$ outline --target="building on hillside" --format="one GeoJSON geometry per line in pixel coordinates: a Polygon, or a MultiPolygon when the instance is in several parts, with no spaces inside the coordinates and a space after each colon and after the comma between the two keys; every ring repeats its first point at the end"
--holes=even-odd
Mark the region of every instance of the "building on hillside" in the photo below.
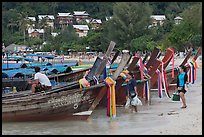
{"type": "Polygon", "coordinates": [[[78,37],[82,37],[87,36],[89,29],[88,25],[73,25],[73,27],[78,35],[80,36],[78,37]]]}
{"type": "Polygon", "coordinates": [[[35,27],[36,19],[35,17],[27,17],[26,19],[30,21],[32,23],[30,24],[28,25],[34,27],[35,27]]]}
{"type": "Polygon", "coordinates": [[[30,28],[29,27],[28,32],[29,37],[34,37],[43,38],[44,33],[44,29],[34,29],[30,28]]]}
{"type": "Polygon", "coordinates": [[[181,19],[182,20],[184,19],[179,16],[175,17],[174,20],[176,25],[181,23],[181,19]]]}
{"type": "Polygon", "coordinates": [[[54,33],[51,33],[52,36],[55,37],[61,33],[52,32],[54,33]]]}
{"type": "Polygon", "coordinates": [[[102,23],[101,19],[92,19],[90,22],[91,26],[93,30],[97,30],[100,29],[100,28],[102,24],[102,23]]]}
{"type": "Polygon", "coordinates": [[[58,13],[57,17],[56,15],[55,26],[58,28],[63,28],[68,27],[69,24],[73,24],[73,15],[70,14],[72,13],[58,13]]]}
{"type": "Polygon", "coordinates": [[[47,26],[50,26],[53,30],[54,26],[54,21],[55,19],[53,15],[38,15],[39,23],[44,19],[45,19],[47,26]]]}
{"type": "Polygon", "coordinates": [[[80,22],[87,20],[85,19],[89,18],[89,14],[85,11],[74,11],[73,14],[74,18],[75,18],[77,23],[82,23],[80,22]]]}
{"type": "Polygon", "coordinates": [[[151,22],[151,26],[155,26],[160,25],[161,27],[166,19],[165,15],[151,15],[150,18],[152,19],[151,22]]]}

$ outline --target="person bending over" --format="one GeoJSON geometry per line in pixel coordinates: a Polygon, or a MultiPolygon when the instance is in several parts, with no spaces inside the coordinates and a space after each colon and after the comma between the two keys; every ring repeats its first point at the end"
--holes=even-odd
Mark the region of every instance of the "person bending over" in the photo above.
{"type": "Polygon", "coordinates": [[[136,101],[136,99],[135,99],[138,94],[136,86],[136,79],[135,81],[133,73],[129,72],[131,73],[127,74],[127,78],[128,80],[126,88],[126,100],[128,100],[128,97],[130,99],[130,104],[132,108],[132,112],[134,107],[134,111],[137,112],[137,106],[135,102],[133,103],[131,103],[132,101],[136,101]]]}

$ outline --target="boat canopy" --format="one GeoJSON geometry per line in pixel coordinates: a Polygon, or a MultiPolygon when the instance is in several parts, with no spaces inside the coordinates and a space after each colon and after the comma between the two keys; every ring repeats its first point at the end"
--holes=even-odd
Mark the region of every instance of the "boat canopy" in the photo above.
{"type": "Polygon", "coordinates": [[[4,69],[13,68],[27,68],[28,67],[27,64],[23,63],[19,63],[9,64],[10,63],[6,64],[8,63],[3,63],[2,66],[3,71],[4,69]]]}

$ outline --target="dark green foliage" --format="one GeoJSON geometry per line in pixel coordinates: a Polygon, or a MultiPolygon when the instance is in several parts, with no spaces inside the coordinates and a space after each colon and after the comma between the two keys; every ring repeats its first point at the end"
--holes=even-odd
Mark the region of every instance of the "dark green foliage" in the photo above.
{"type": "MultiPolygon", "coordinates": [[[[174,47],[178,50],[182,50],[189,45],[193,46],[195,48],[202,45],[202,2],[2,2],[2,42],[4,42],[6,46],[13,43],[18,44],[26,44],[30,46],[42,45],[43,41],[48,44],[42,46],[44,51],[57,50],[58,52],[62,51],[66,52],[68,49],[72,49],[80,51],[85,51],[87,46],[89,46],[91,50],[98,50],[98,51],[107,49],[110,40],[115,41],[118,49],[127,49],[132,51],[141,50],[139,51],[151,50],[156,46],[165,49],[169,47],[174,47]],[[39,15],[47,14],[56,16],[58,12],[68,12],[73,13],[73,11],[87,11],[91,18],[102,19],[102,30],[96,31],[90,29],[87,36],[82,38],[79,38],[71,26],[64,29],[55,29],[53,30],[47,26],[44,20],[40,23],[36,23],[36,28],[41,28],[45,29],[45,33],[42,39],[34,39],[28,37],[26,23],[30,23],[24,20],[25,17],[30,16],[36,17],[39,15]],[[150,15],[165,15],[166,19],[163,25],[152,28],[148,28],[151,22],[150,15]],[[181,24],[175,26],[174,19],[177,15],[183,18],[181,24]],[[51,32],[60,32],[59,36],[53,37],[51,36],[51,32]],[[106,22],[104,17],[111,17],[113,18],[106,22]]],[[[77,24],[75,20],[73,24],[77,24]]]]}

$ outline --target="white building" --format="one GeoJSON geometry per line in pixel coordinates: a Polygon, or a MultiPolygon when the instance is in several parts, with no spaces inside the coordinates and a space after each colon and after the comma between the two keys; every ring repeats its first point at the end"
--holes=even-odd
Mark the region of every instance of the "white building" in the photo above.
{"type": "Polygon", "coordinates": [[[52,27],[53,29],[54,27],[54,19],[55,19],[53,15],[38,15],[39,21],[39,22],[43,19],[45,19],[48,26],[52,27]]]}
{"type": "Polygon", "coordinates": [[[78,37],[82,37],[87,36],[89,29],[88,25],[73,25],[73,27],[76,31],[76,33],[80,36],[78,37]]]}
{"type": "Polygon", "coordinates": [[[44,29],[37,29],[29,28],[28,31],[29,37],[39,37],[43,35],[44,33],[44,29]]]}
{"type": "Polygon", "coordinates": [[[180,24],[181,20],[182,20],[184,19],[179,16],[178,16],[174,18],[175,24],[180,24]]]}
{"type": "Polygon", "coordinates": [[[157,26],[159,24],[161,27],[166,19],[165,15],[151,15],[150,18],[152,19],[152,22],[151,26],[157,26]]]}

